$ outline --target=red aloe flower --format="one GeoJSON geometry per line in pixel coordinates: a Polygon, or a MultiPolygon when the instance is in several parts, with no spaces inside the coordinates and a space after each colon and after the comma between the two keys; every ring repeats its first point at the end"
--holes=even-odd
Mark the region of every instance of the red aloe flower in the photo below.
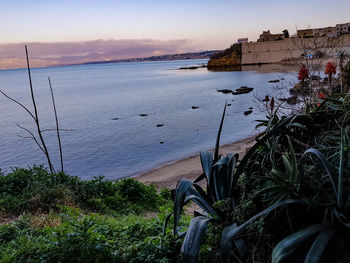
{"type": "Polygon", "coordinates": [[[301,67],[299,72],[298,79],[302,81],[302,82],[309,77],[309,71],[303,64],[302,67],[301,67]]]}
{"type": "Polygon", "coordinates": [[[328,62],[326,66],[325,73],[326,75],[327,73],[329,81],[333,80],[332,79],[332,75],[334,74],[335,76],[336,72],[336,65],[332,62],[328,62]]]}
{"type": "MultiPolygon", "coordinates": [[[[320,94],[319,92],[318,98],[322,101],[324,101],[326,96],[322,91],[320,94]]],[[[319,107],[321,105],[320,101],[317,105],[319,107]]]]}

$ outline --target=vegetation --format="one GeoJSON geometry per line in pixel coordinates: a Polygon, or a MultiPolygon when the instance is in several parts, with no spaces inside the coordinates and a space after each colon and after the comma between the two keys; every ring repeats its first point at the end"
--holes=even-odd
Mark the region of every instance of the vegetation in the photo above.
{"type": "Polygon", "coordinates": [[[172,262],[177,260],[179,245],[177,241],[172,239],[170,235],[166,236],[161,235],[162,223],[159,218],[144,218],[140,216],[131,215],[122,217],[111,217],[94,214],[84,215],[79,209],[60,207],[59,213],[52,212],[39,217],[28,214],[22,215],[19,220],[11,224],[0,226],[0,262],[119,262],[172,262]]]}
{"type": "Polygon", "coordinates": [[[1,172],[0,177],[0,212],[18,215],[24,212],[37,213],[46,213],[52,210],[57,211],[60,205],[78,207],[92,211],[101,212],[113,215],[127,214],[131,212],[136,213],[141,213],[145,211],[158,211],[156,210],[167,201],[157,193],[154,185],[147,186],[140,183],[133,179],[125,179],[118,182],[107,181],[100,177],[85,181],[75,176],[69,176],[61,172],[52,174],[42,167],[35,166],[26,170],[17,168],[5,175],[1,172]]]}
{"type": "Polygon", "coordinates": [[[211,56],[211,59],[214,59],[223,57],[228,56],[232,56],[232,54],[235,54],[241,57],[241,53],[242,53],[241,49],[241,45],[239,44],[232,44],[230,47],[211,56]]]}
{"type": "Polygon", "coordinates": [[[257,138],[257,142],[241,160],[237,154],[219,156],[218,147],[222,122],[220,127],[214,157],[209,153],[201,153],[203,173],[196,181],[181,180],[175,190],[174,196],[173,225],[175,234],[180,237],[185,236],[181,250],[183,261],[188,262],[209,262],[216,261],[229,262],[237,260],[245,262],[283,262],[288,259],[294,262],[336,262],[349,259],[350,219],[350,148],[350,96],[346,94],[334,94],[313,105],[308,105],[306,113],[279,117],[275,113],[266,120],[262,120],[258,126],[265,126],[266,130],[257,138]],[[195,214],[186,233],[177,230],[182,208],[190,199],[204,210],[195,214]],[[197,184],[202,179],[206,180],[208,187],[204,190],[197,184]],[[206,241],[205,234],[209,229],[206,241]]]}
{"type": "Polygon", "coordinates": [[[290,34],[289,36],[289,31],[286,29],[282,31],[282,32],[284,36],[284,38],[289,38],[290,34]]]}
{"type": "Polygon", "coordinates": [[[172,238],[170,232],[163,236],[162,231],[163,221],[170,208],[170,197],[169,190],[163,189],[159,195],[153,185],[147,186],[132,179],[125,179],[118,182],[105,181],[100,177],[87,181],[61,173],[51,174],[41,166],[27,169],[15,169],[6,175],[2,173],[0,177],[0,213],[5,217],[20,215],[19,219],[11,223],[0,226],[0,262],[175,262],[178,258],[179,242],[172,238]]]}
{"type": "Polygon", "coordinates": [[[116,182],[107,181],[100,177],[85,181],[61,172],[55,173],[40,166],[24,169],[17,168],[6,174],[0,171],[0,214],[4,217],[18,217],[18,219],[0,226],[0,262],[202,262],[350,262],[350,93],[340,93],[348,88],[349,62],[343,61],[340,78],[336,79],[336,65],[329,62],[325,73],[329,75],[329,83],[318,86],[311,85],[311,69],[304,65],[300,69],[298,77],[302,84],[300,88],[311,92],[303,92],[302,111],[296,114],[284,115],[278,112],[280,105],[275,106],[275,100],[266,96],[267,120],[258,120],[258,128],[266,128],[256,139],[255,143],[242,158],[234,153],[223,156],[219,154],[220,137],[225,115],[226,105],[221,120],[214,152],[201,152],[200,156],[203,172],[194,182],[184,179],[180,181],[174,190],[162,189],[159,194],[154,185],[146,186],[132,179],[126,179],[116,182]],[[191,201],[199,207],[192,218],[184,214],[185,206],[191,201]],[[335,87],[339,84],[341,88],[339,94],[335,87]]]}

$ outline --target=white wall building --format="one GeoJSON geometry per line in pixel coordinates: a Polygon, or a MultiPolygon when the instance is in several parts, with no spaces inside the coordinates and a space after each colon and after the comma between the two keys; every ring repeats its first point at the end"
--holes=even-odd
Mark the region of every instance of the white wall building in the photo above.
{"type": "Polygon", "coordinates": [[[343,34],[350,33],[350,21],[349,23],[339,24],[336,25],[336,29],[337,35],[343,34]]]}
{"type": "Polygon", "coordinates": [[[238,38],[237,43],[239,43],[237,44],[244,43],[248,42],[248,38],[238,38]]]}

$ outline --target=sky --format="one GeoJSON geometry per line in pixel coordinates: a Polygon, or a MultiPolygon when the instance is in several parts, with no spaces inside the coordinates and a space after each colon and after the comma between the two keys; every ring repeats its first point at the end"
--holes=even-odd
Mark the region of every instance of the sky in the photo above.
{"type": "Polygon", "coordinates": [[[13,67],[19,67],[23,58],[23,44],[27,43],[35,65],[74,63],[78,61],[104,60],[187,52],[227,48],[241,37],[248,37],[250,41],[255,41],[263,30],[270,29],[272,33],[278,33],[287,28],[291,34],[295,33],[296,29],[333,26],[338,23],[350,22],[350,0],[327,1],[323,0],[286,0],[282,1],[262,0],[180,0],[176,1],[158,0],[68,0],[53,1],[49,0],[0,0],[0,68],[13,67]]]}

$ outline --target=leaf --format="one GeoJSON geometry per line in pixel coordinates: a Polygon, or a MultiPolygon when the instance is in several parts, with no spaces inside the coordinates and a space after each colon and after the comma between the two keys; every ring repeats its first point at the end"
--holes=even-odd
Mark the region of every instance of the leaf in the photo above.
{"type": "Polygon", "coordinates": [[[207,180],[207,184],[209,184],[210,180],[212,166],[213,160],[213,155],[211,152],[207,151],[208,152],[200,152],[200,157],[202,168],[207,180]]]}
{"type": "Polygon", "coordinates": [[[285,238],[276,245],[273,251],[272,256],[272,263],[277,263],[282,261],[283,260],[295,251],[302,243],[302,242],[306,240],[317,233],[323,230],[326,226],[326,224],[317,224],[319,225],[314,225],[312,226],[299,231],[285,238]]]}
{"type": "Polygon", "coordinates": [[[194,202],[204,210],[206,211],[213,216],[218,218],[222,218],[220,216],[215,209],[202,198],[198,196],[194,195],[190,195],[186,197],[185,202],[186,202],[190,200],[194,201],[194,202]]]}
{"type": "Polygon", "coordinates": [[[192,219],[188,229],[184,240],[181,249],[181,251],[183,262],[187,263],[198,262],[198,256],[200,248],[200,247],[202,243],[208,223],[211,219],[210,218],[199,216],[201,217],[196,217],[192,219]]]}
{"type": "Polygon", "coordinates": [[[338,207],[342,207],[343,203],[343,183],[344,163],[345,165],[344,158],[344,135],[343,137],[344,130],[345,129],[341,128],[340,145],[340,153],[339,166],[338,171],[339,169],[338,176],[338,194],[337,203],[338,207]]]}
{"type": "Polygon", "coordinates": [[[296,157],[292,143],[289,137],[288,135],[287,137],[289,148],[290,157],[290,162],[289,162],[291,166],[291,177],[290,179],[293,184],[295,184],[298,182],[299,178],[298,179],[299,175],[298,165],[296,157]]]}
{"type": "Polygon", "coordinates": [[[236,184],[236,178],[233,178],[233,171],[237,162],[238,158],[238,154],[234,154],[232,153],[222,158],[212,166],[215,168],[212,178],[212,181],[214,185],[214,188],[216,201],[225,199],[231,196],[231,192],[232,184],[236,184]]]}
{"type": "Polygon", "coordinates": [[[197,183],[204,179],[206,179],[206,177],[205,173],[203,173],[193,181],[193,183],[197,183]]]}
{"type": "MultiPolygon", "coordinates": [[[[233,225],[225,227],[222,232],[222,236],[220,244],[220,262],[224,263],[225,262],[230,262],[230,256],[232,248],[232,242],[228,239],[226,239],[226,233],[231,230],[231,231],[237,228],[237,224],[233,224],[233,225]]],[[[243,238],[239,238],[234,240],[234,242],[241,256],[246,257],[249,252],[249,251],[243,238]]]]}
{"type": "Polygon", "coordinates": [[[281,201],[271,206],[252,217],[244,223],[238,227],[229,231],[226,233],[224,238],[227,239],[232,239],[236,237],[238,235],[250,224],[258,218],[267,214],[273,210],[281,206],[289,204],[296,204],[296,203],[300,204],[304,204],[304,202],[300,200],[296,199],[290,199],[282,201],[281,201]]]}
{"type": "Polygon", "coordinates": [[[299,164],[300,177],[303,177],[303,170],[301,166],[302,163],[307,155],[315,155],[319,160],[323,167],[326,171],[332,185],[335,195],[338,196],[337,190],[334,177],[335,177],[335,172],[333,167],[328,161],[324,155],[316,149],[312,148],[310,148],[304,152],[300,159],[299,164]]]}
{"type": "Polygon", "coordinates": [[[215,164],[219,159],[219,150],[220,138],[223,125],[226,109],[227,103],[226,101],[224,108],[224,109],[221,120],[217,136],[216,144],[215,148],[214,161],[215,164]]]}
{"type": "Polygon", "coordinates": [[[166,233],[166,229],[169,221],[171,217],[174,213],[172,212],[169,214],[168,214],[165,220],[163,228],[163,235],[167,234],[166,233]]]}
{"type": "Polygon", "coordinates": [[[333,228],[326,228],[319,234],[313,243],[305,259],[304,263],[316,263],[320,262],[323,252],[332,236],[334,235],[335,231],[333,228]]]}
{"type": "Polygon", "coordinates": [[[236,174],[240,175],[243,171],[245,166],[249,160],[253,155],[258,148],[262,145],[272,136],[279,133],[279,131],[289,123],[289,122],[298,115],[292,115],[280,121],[273,129],[269,131],[259,140],[253,145],[245,155],[241,161],[237,168],[236,174]]]}
{"type": "Polygon", "coordinates": [[[177,232],[177,228],[180,217],[183,208],[185,197],[186,199],[187,192],[191,187],[192,186],[192,182],[186,179],[183,179],[179,181],[175,190],[174,205],[174,210],[173,208],[174,214],[174,220],[173,233],[176,234],[177,232]]]}

